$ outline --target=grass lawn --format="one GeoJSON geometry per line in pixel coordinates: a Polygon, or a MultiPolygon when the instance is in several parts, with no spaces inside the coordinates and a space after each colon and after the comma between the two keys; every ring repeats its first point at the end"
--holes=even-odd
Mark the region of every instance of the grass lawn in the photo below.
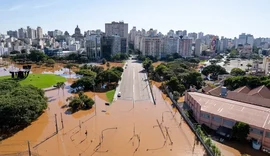
{"type": "Polygon", "coordinates": [[[107,97],[109,102],[111,103],[113,100],[115,92],[115,90],[109,90],[111,91],[107,91],[106,94],[107,97]]]}
{"type": "MultiPolygon", "coordinates": [[[[41,88],[47,88],[51,87],[57,83],[58,82],[65,82],[66,80],[65,78],[54,74],[29,74],[29,75],[26,79],[20,80],[18,80],[21,85],[28,85],[30,84],[36,87],[41,88]]],[[[11,78],[10,74],[9,76],[4,76],[0,77],[0,80],[5,79],[11,79],[11,78]]]]}

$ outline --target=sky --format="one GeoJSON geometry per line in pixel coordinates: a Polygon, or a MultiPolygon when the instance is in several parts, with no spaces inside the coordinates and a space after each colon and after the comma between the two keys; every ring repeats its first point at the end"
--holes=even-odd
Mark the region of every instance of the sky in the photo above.
{"type": "Polygon", "coordinates": [[[270,0],[0,0],[0,33],[5,33],[9,30],[17,30],[22,27],[25,28],[28,26],[35,28],[39,26],[43,28],[44,34],[48,31],[58,29],[64,31],[68,31],[71,35],[78,24],[82,32],[89,30],[93,30],[100,29],[105,32],[105,23],[109,23],[113,21],[123,21],[128,24],[129,30],[135,25],[137,29],[143,29],[148,30],[151,28],[156,29],[164,34],[171,30],[187,30],[187,32],[204,32],[204,34],[212,34],[231,38],[236,37],[242,33],[247,33],[252,34],[256,37],[270,37],[270,8],[270,0]]]}

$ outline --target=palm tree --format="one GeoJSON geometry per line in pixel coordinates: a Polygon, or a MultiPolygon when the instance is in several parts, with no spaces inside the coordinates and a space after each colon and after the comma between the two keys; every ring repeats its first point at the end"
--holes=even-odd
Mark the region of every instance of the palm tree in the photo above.
{"type": "Polygon", "coordinates": [[[54,86],[58,89],[58,96],[59,94],[59,89],[61,88],[63,92],[63,97],[64,95],[64,91],[65,83],[63,82],[56,82],[58,83],[54,86]]]}

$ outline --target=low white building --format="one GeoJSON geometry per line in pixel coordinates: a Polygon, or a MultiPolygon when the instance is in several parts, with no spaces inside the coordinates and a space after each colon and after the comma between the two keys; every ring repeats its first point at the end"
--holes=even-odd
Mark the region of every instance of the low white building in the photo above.
{"type": "Polygon", "coordinates": [[[0,56],[7,55],[9,55],[9,48],[3,47],[0,46],[0,56]]]}
{"type": "Polygon", "coordinates": [[[80,49],[80,44],[76,43],[75,44],[69,45],[69,51],[76,51],[80,49]]]}

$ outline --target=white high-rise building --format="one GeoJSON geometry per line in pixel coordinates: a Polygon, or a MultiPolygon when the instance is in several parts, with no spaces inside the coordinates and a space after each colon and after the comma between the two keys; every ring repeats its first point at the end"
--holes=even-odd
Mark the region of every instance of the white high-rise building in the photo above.
{"type": "Polygon", "coordinates": [[[27,29],[28,38],[33,39],[37,38],[36,37],[36,34],[35,29],[33,29],[28,26],[27,29]]]}
{"type": "Polygon", "coordinates": [[[196,56],[200,56],[202,52],[202,40],[200,39],[196,39],[195,44],[195,54],[196,56]]]}
{"type": "Polygon", "coordinates": [[[248,34],[247,37],[247,44],[250,44],[252,47],[254,44],[254,39],[253,35],[248,34]]]}
{"type": "Polygon", "coordinates": [[[142,36],[140,47],[140,51],[141,51],[143,55],[148,56],[152,56],[160,58],[161,57],[162,45],[162,39],[161,37],[153,36],[144,36],[143,38],[142,36]]]}
{"type": "Polygon", "coordinates": [[[197,38],[197,33],[193,32],[194,33],[189,33],[188,36],[191,40],[192,38],[192,40],[194,43],[197,38]]]}
{"type": "Polygon", "coordinates": [[[108,36],[117,35],[121,37],[128,38],[128,24],[123,22],[124,21],[121,21],[119,22],[106,23],[105,26],[105,34],[108,36]]]}
{"type": "Polygon", "coordinates": [[[238,44],[242,44],[242,45],[246,44],[247,40],[247,37],[245,33],[243,33],[239,35],[238,44]]]}
{"type": "Polygon", "coordinates": [[[117,22],[107,23],[105,25],[105,34],[108,36],[116,35],[126,39],[126,50],[128,46],[128,24],[123,22],[124,21],[119,21],[121,22],[117,22]]]}
{"type": "Polygon", "coordinates": [[[36,33],[37,31],[37,37],[38,39],[42,39],[43,37],[43,31],[41,27],[37,27],[36,33]]]}
{"type": "Polygon", "coordinates": [[[134,44],[135,38],[137,31],[136,32],[136,27],[133,27],[132,31],[131,29],[130,32],[130,42],[134,44]]]}
{"type": "Polygon", "coordinates": [[[163,39],[164,49],[164,55],[171,54],[179,52],[178,51],[179,45],[178,47],[179,41],[179,37],[174,37],[170,36],[169,38],[169,36],[163,39]]]}

